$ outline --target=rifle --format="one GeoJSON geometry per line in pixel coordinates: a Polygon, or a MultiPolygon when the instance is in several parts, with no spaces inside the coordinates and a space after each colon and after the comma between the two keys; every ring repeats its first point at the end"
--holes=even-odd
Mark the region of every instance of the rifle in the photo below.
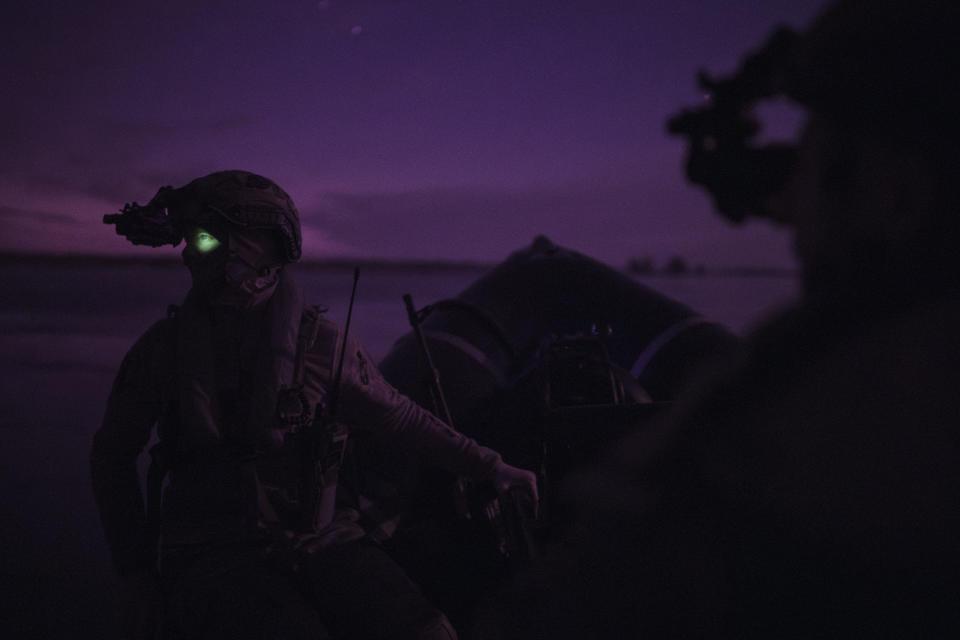
{"type": "Polygon", "coordinates": [[[355,268],[347,317],[344,327],[338,361],[333,378],[324,403],[318,403],[315,408],[313,420],[301,430],[300,449],[301,483],[300,487],[301,505],[301,530],[305,532],[314,531],[320,523],[328,521],[335,506],[335,494],[338,473],[342,462],[349,431],[337,423],[340,392],[346,348],[359,277],[359,268],[355,268]]]}

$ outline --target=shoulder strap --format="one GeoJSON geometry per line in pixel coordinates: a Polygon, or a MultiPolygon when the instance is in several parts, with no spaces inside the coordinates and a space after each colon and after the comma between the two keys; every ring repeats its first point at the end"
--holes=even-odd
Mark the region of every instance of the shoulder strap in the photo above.
{"type": "Polygon", "coordinates": [[[293,376],[293,384],[295,388],[303,388],[306,353],[316,340],[320,329],[322,312],[317,306],[309,305],[304,307],[304,314],[298,334],[293,376]]]}

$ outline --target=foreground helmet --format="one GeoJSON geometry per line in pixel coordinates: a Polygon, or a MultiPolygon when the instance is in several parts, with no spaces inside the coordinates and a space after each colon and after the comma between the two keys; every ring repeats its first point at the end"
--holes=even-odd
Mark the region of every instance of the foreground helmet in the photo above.
{"type": "MultiPolygon", "coordinates": [[[[205,215],[214,214],[239,227],[253,230],[258,229],[274,231],[281,240],[284,256],[287,262],[295,262],[301,257],[301,232],[298,212],[288,194],[272,181],[257,174],[239,170],[232,170],[213,173],[194,180],[178,191],[183,201],[200,203],[205,215]]],[[[203,220],[189,221],[197,224],[203,220]]]]}
{"type": "Polygon", "coordinates": [[[937,154],[937,160],[948,168],[943,175],[955,174],[960,158],[955,141],[960,134],[960,91],[953,77],[960,60],[960,49],[954,45],[960,24],[960,4],[953,2],[917,2],[910,0],[840,0],[830,5],[805,33],[798,34],[786,29],[777,30],[763,47],[747,56],[736,74],[718,79],[702,73],[698,83],[709,96],[707,103],[678,113],[668,122],[669,131],[689,138],[687,173],[691,181],[709,189],[720,213],[737,222],[747,216],[778,217],[767,201],[783,189],[796,160],[794,147],[780,144],[757,145],[761,126],[754,113],[756,103],[783,95],[841,126],[843,130],[867,132],[889,139],[907,140],[937,154]]]}
{"type": "Polygon", "coordinates": [[[881,125],[885,134],[905,130],[911,135],[930,133],[937,138],[955,134],[960,97],[954,77],[960,58],[955,42],[960,22],[960,5],[953,2],[916,2],[908,0],[840,0],[827,8],[804,35],[796,49],[790,91],[792,97],[804,105],[847,124],[881,125]]]}

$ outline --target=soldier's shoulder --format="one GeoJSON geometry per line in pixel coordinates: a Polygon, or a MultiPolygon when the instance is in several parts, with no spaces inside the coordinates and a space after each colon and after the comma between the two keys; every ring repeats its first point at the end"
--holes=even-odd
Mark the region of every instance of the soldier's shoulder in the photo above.
{"type": "Polygon", "coordinates": [[[327,307],[321,305],[311,304],[305,304],[303,308],[302,317],[303,322],[309,322],[320,321],[331,322],[326,316],[328,311],[327,307]]]}
{"type": "Polygon", "coordinates": [[[111,393],[134,393],[139,396],[146,397],[165,386],[172,377],[175,370],[176,348],[176,321],[172,318],[164,318],[154,323],[134,342],[125,355],[120,365],[111,393]]]}
{"type": "Polygon", "coordinates": [[[305,337],[308,347],[312,350],[335,342],[340,333],[340,326],[326,315],[328,309],[324,306],[307,304],[304,308],[301,320],[301,336],[305,337]]]}
{"type": "Polygon", "coordinates": [[[176,317],[172,315],[168,316],[156,321],[144,331],[134,344],[130,351],[137,350],[142,351],[160,349],[167,349],[172,348],[175,344],[177,333],[177,321],[176,317]]]}
{"type": "MultiPolygon", "coordinates": [[[[302,337],[306,339],[309,354],[322,353],[329,356],[332,351],[338,351],[343,340],[343,328],[335,321],[326,316],[327,308],[314,305],[306,305],[302,317],[300,332],[302,337]]],[[[363,350],[362,344],[352,335],[348,335],[347,340],[348,355],[363,350]]]]}

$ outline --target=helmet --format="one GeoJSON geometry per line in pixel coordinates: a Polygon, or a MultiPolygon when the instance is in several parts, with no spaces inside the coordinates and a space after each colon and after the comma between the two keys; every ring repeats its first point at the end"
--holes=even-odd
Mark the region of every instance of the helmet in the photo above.
{"type": "Polygon", "coordinates": [[[917,2],[909,0],[838,0],[824,11],[801,38],[795,51],[788,93],[801,104],[846,124],[879,125],[885,136],[927,134],[936,140],[957,134],[957,111],[960,106],[960,96],[954,80],[955,70],[960,61],[955,41],[960,22],[960,6],[951,2],[917,2]]]}
{"type": "Polygon", "coordinates": [[[198,178],[178,190],[177,199],[182,202],[197,201],[206,212],[211,212],[232,224],[249,229],[265,229],[275,231],[282,240],[284,256],[287,262],[294,262],[301,257],[301,232],[298,212],[288,194],[272,181],[260,175],[240,170],[230,170],[217,172],[198,178]]]}
{"type": "Polygon", "coordinates": [[[960,92],[953,78],[960,61],[960,48],[953,45],[960,25],[960,4],[953,2],[917,2],[913,0],[839,0],[830,5],[806,32],[799,35],[784,27],[777,30],[763,47],[747,56],[736,74],[719,79],[700,73],[699,85],[710,94],[706,105],[680,112],[667,123],[670,132],[688,137],[687,175],[692,182],[705,186],[713,195],[718,211],[736,222],[748,215],[778,217],[782,214],[770,205],[771,196],[781,193],[796,162],[796,149],[779,143],[756,146],[760,125],[753,111],[757,103],[783,94],[819,116],[840,125],[839,129],[917,147],[945,169],[941,172],[952,181],[960,164],[960,151],[955,141],[960,134],[960,92]]]}

